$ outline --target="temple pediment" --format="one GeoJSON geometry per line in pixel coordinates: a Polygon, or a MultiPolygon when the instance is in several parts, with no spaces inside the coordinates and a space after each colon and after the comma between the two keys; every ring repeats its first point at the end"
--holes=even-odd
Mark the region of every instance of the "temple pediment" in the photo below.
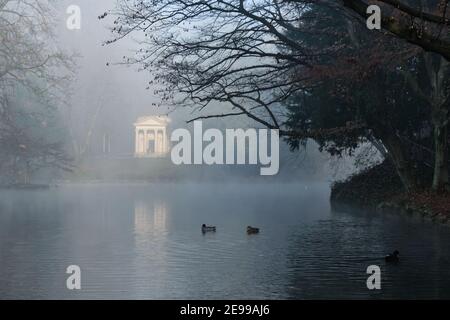
{"type": "Polygon", "coordinates": [[[134,126],[161,126],[166,127],[170,121],[169,117],[163,116],[147,116],[143,117],[139,117],[135,123],[134,122],[134,126]]]}

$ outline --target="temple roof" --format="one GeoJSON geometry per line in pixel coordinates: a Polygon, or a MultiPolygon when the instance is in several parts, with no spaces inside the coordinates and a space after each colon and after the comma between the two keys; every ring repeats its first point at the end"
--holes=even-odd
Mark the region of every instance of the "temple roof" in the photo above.
{"type": "Polygon", "coordinates": [[[136,122],[135,121],[134,126],[167,126],[170,122],[170,118],[166,116],[143,116],[138,118],[136,122]]]}

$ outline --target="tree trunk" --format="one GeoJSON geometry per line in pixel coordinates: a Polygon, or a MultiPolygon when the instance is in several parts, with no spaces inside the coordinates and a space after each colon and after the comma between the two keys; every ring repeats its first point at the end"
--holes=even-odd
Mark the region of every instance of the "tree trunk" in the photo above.
{"type": "Polygon", "coordinates": [[[432,90],[430,95],[431,101],[431,118],[433,126],[434,137],[434,149],[435,153],[434,170],[432,185],[432,189],[435,191],[440,191],[448,188],[448,184],[449,180],[448,175],[448,143],[447,139],[448,127],[448,117],[449,113],[448,106],[450,102],[447,91],[447,85],[446,81],[449,70],[449,62],[443,59],[427,53],[424,57],[425,59],[425,64],[429,77],[432,90]]]}
{"type": "Polygon", "coordinates": [[[449,178],[448,163],[448,123],[440,126],[435,124],[434,129],[435,156],[434,171],[432,187],[433,191],[440,191],[448,189],[449,178]]]}
{"type": "Polygon", "coordinates": [[[404,146],[398,137],[393,133],[385,136],[382,140],[388,151],[390,158],[393,162],[399,176],[404,187],[407,192],[413,191],[417,186],[417,180],[414,171],[414,167],[406,153],[404,146]]]}

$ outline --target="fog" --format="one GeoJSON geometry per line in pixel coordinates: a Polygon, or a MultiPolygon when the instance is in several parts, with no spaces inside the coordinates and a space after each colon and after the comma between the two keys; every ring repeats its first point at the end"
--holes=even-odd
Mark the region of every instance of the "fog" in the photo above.
{"type": "Polygon", "coordinates": [[[133,150],[133,122],[141,115],[167,113],[168,110],[158,110],[153,106],[157,101],[151,90],[146,90],[146,84],[149,80],[149,75],[142,72],[137,72],[137,67],[116,66],[112,64],[122,62],[122,57],[131,53],[134,42],[128,39],[116,45],[104,46],[103,43],[110,38],[108,21],[100,21],[97,17],[113,6],[115,2],[111,0],[91,1],[65,1],[60,4],[61,12],[60,33],[61,45],[65,48],[80,55],[77,59],[76,76],[73,85],[73,95],[70,99],[71,103],[70,124],[73,128],[78,139],[83,141],[91,126],[95,127],[93,135],[94,144],[103,131],[110,131],[113,139],[112,149],[114,153],[132,154],[133,150]],[[81,30],[68,30],[66,26],[67,6],[77,4],[81,9],[81,30]],[[98,118],[93,118],[98,111],[98,118]]]}
{"type": "MultiPolygon", "coordinates": [[[[68,107],[63,109],[65,121],[71,137],[71,148],[81,153],[84,158],[90,158],[97,169],[103,166],[101,160],[92,160],[92,158],[101,155],[104,135],[110,136],[110,157],[131,157],[135,148],[133,123],[141,116],[156,115],[167,115],[171,118],[170,129],[182,127],[193,128],[185,122],[199,115],[191,109],[180,106],[174,107],[161,104],[161,98],[153,92],[157,88],[148,84],[152,79],[152,71],[141,71],[139,65],[129,65],[123,64],[125,57],[133,56],[138,47],[134,39],[130,37],[113,44],[105,45],[106,41],[112,38],[111,30],[114,18],[98,19],[103,13],[114,8],[116,2],[112,0],[104,0],[96,1],[80,0],[78,1],[63,1],[58,5],[59,15],[57,32],[61,47],[64,51],[76,54],[75,62],[74,79],[71,85],[68,107]],[[78,5],[81,10],[81,30],[69,30],[66,26],[66,21],[70,15],[66,11],[70,5],[78,5]]],[[[291,152],[283,141],[281,147],[281,173],[285,173],[285,177],[292,177],[292,172],[297,172],[303,179],[310,174],[315,179],[324,179],[328,173],[333,172],[341,177],[343,171],[348,172],[349,168],[330,168],[329,161],[330,157],[319,153],[316,146],[312,143],[304,150],[291,152]]],[[[238,117],[206,120],[204,124],[205,128],[246,128],[259,125],[247,117],[238,117]]],[[[205,168],[201,170],[195,169],[186,171],[203,171],[203,177],[210,171],[221,171],[222,168],[205,168]]],[[[221,110],[222,106],[216,103],[207,111],[221,110]]],[[[230,170],[239,176],[243,170],[230,170]]],[[[98,176],[105,177],[104,172],[98,176]]]]}
{"type": "MultiPolygon", "coordinates": [[[[374,214],[372,207],[357,208],[374,193],[379,209],[404,197],[401,193],[388,194],[402,183],[399,168],[391,167],[377,166],[390,152],[368,123],[359,124],[361,110],[385,120],[384,113],[397,98],[394,88],[382,102],[365,100],[353,110],[363,96],[374,97],[380,88],[357,92],[355,100],[339,97],[342,82],[349,93],[360,79],[347,83],[347,69],[340,84],[318,63],[319,80],[311,86],[303,77],[306,67],[298,63],[297,38],[287,58],[280,55],[287,48],[265,33],[267,26],[257,27],[260,19],[235,18],[235,3],[213,2],[232,11],[217,19],[217,27],[205,19],[199,22],[208,38],[189,24],[166,17],[169,26],[197,39],[198,50],[192,49],[170,33],[161,34],[161,48],[170,52],[159,68],[126,61],[151,43],[158,48],[156,41],[136,39],[137,33],[111,32],[115,28],[127,28],[148,18],[135,14],[118,23],[112,11],[119,2],[143,8],[159,19],[157,8],[166,2],[151,0],[152,8],[137,0],[0,0],[0,299],[231,299],[450,298],[449,256],[450,232],[424,223],[424,210],[414,214],[405,200],[407,215],[374,214]],[[383,265],[383,290],[371,290],[368,279],[367,267],[383,265]],[[81,10],[80,29],[68,28],[73,6],[81,10]],[[332,198],[337,194],[357,200],[340,207],[332,198]],[[194,83],[184,96],[174,89],[190,83],[194,83]],[[177,97],[176,102],[160,96],[159,89],[177,97]],[[250,52],[230,63],[242,47],[250,52]],[[70,269],[82,274],[71,283],[70,269]],[[313,91],[323,78],[333,83],[318,85],[323,91],[313,91]],[[389,269],[387,252],[397,258],[389,269]],[[402,263],[398,265],[397,248],[402,252],[402,263]],[[236,28],[236,20],[245,22],[236,28]],[[362,175],[353,175],[368,168],[362,175]]],[[[269,11],[261,10],[259,2],[244,3],[270,19],[284,12],[296,22],[304,18],[300,2],[267,2],[269,11]],[[299,11],[286,10],[293,4],[299,11]]],[[[298,42],[315,42],[323,21],[319,18],[312,26],[314,32],[298,42]]],[[[172,17],[184,16],[183,1],[170,2],[182,12],[172,17]]],[[[354,61],[344,56],[342,69],[354,61]]],[[[411,102],[408,89],[407,96],[398,103],[411,102]]],[[[425,134],[431,127],[416,131],[425,134]]],[[[311,53],[313,61],[321,54],[311,53]]],[[[391,137],[400,138],[394,129],[391,137]]]]}
{"type": "MultiPolygon", "coordinates": [[[[154,179],[206,179],[211,178],[222,182],[232,178],[259,179],[258,166],[185,166],[177,167],[172,164],[168,155],[163,159],[142,159],[133,162],[136,147],[134,123],[142,116],[169,116],[168,140],[173,129],[185,127],[192,131],[192,124],[187,121],[199,116],[225,112],[229,105],[212,102],[205,111],[182,105],[170,106],[154,91],[161,88],[151,84],[154,74],[152,69],[142,71],[140,64],[124,64],[128,57],[132,57],[139,47],[133,35],[111,44],[104,44],[113,38],[111,30],[114,26],[114,17],[98,18],[106,12],[115,8],[116,0],[91,1],[87,0],[65,0],[59,2],[51,16],[57,38],[47,41],[66,55],[71,57],[72,67],[70,72],[64,71],[71,75],[70,81],[63,89],[63,101],[55,102],[58,112],[52,121],[57,130],[49,133],[53,141],[64,144],[59,154],[68,170],[61,170],[59,162],[37,165],[37,170],[22,169],[12,169],[6,183],[39,183],[56,182],[133,180],[146,181],[154,179]],[[74,4],[81,9],[81,29],[69,30],[67,22],[72,13],[67,11],[74,4]]],[[[272,180],[313,180],[330,181],[344,177],[355,169],[352,157],[337,160],[324,153],[319,152],[316,144],[311,141],[305,147],[292,151],[282,138],[280,144],[280,172],[272,180]]],[[[203,129],[214,128],[224,131],[228,128],[262,128],[262,125],[245,116],[203,119],[203,129]]],[[[30,97],[31,110],[36,99],[30,97]]],[[[47,119],[41,122],[51,123],[47,119]]]]}

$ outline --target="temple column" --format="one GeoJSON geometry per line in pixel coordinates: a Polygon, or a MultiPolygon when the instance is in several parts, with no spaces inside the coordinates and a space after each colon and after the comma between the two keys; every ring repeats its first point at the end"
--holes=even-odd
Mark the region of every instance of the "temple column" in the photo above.
{"type": "Polygon", "coordinates": [[[160,154],[164,153],[164,134],[163,129],[159,129],[158,132],[158,137],[160,145],[159,148],[159,152],[160,154]]]}
{"type": "Polygon", "coordinates": [[[159,150],[158,137],[157,138],[158,131],[157,129],[153,129],[154,143],[154,153],[158,153],[159,150]]]}
{"type": "Polygon", "coordinates": [[[163,131],[163,152],[164,154],[167,153],[167,143],[166,128],[164,128],[163,131]]]}
{"type": "Polygon", "coordinates": [[[145,136],[145,132],[144,130],[140,130],[139,134],[140,138],[140,144],[139,148],[141,156],[144,152],[144,144],[145,136]]]}
{"type": "Polygon", "coordinates": [[[152,133],[151,131],[147,129],[145,132],[146,133],[145,136],[145,154],[149,154],[150,152],[150,150],[148,148],[148,143],[150,140],[150,136],[152,133]]]}
{"type": "MultiPolygon", "coordinates": [[[[148,143],[149,143],[151,139],[150,138],[150,137],[152,134],[154,138],[155,135],[153,130],[151,130],[148,132],[148,136],[147,147],[148,149],[148,143]]],[[[154,153],[155,151],[155,149],[151,150],[149,150],[149,153],[154,153]]]]}
{"type": "Polygon", "coordinates": [[[139,131],[137,127],[136,126],[135,133],[135,154],[137,155],[139,152],[139,131]]]}
{"type": "Polygon", "coordinates": [[[139,128],[138,133],[138,152],[139,156],[141,152],[141,139],[142,139],[141,135],[141,131],[139,128]]]}
{"type": "Polygon", "coordinates": [[[143,148],[143,153],[146,154],[147,154],[148,142],[148,137],[149,134],[148,131],[147,127],[144,131],[144,135],[143,148]]]}

